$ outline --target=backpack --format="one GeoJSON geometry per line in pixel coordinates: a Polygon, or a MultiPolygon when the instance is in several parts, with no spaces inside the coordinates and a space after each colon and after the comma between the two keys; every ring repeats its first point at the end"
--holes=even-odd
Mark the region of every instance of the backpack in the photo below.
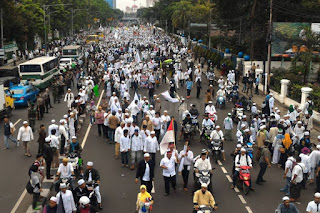
{"type": "Polygon", "coordinates": [[[312,101],[311,102],[310,100],[309,105],[307,109],[308,113],[310,116],[313,115],[313,111],[314,105],[312,101]]]}
{"type": "Polygon", "coordinates": [[[34,187],[31,185],[31,179],[27,182],[26,186],[26,190],[29,194],[33,194],[34,187]]]}

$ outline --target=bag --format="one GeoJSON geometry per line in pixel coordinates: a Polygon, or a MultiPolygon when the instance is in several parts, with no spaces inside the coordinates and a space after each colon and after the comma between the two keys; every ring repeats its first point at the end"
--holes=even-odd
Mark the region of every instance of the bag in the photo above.
{"type": "Polygon", "coordinates": [[[26,190],[29,194],[33,194],[34,187],[31,185],[31,180],[29,180],[26,186],[26,190]]]}
{"type": "Polygon", "coordinates": [[[313,114],[313,102],[309,102],[309,105],[307,110],[309,115],[312,116],[313,114]]]}
{"type": "Polygon", "coordinates": [[[284,154],[285,152],[285,148],[281,148],[279,149],[280,153],[284,154]]]}

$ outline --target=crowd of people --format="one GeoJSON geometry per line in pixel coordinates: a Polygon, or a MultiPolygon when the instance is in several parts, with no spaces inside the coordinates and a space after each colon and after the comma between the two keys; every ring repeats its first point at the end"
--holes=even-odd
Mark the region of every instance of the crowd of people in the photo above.
{"type": "MultiPolygon", "coordinates": [[[[268,93],[259,111],[256,103],[244,103],[245,97],[240,98],[237,71],[229,71],[226,79],[222,76],[216,81],[212,63],[208,63],[208,70],[205,72],[202,62],[195,66],[192,52],[158,29],[148,26],[143,28],[138,27],[105,29],[105,41],[96,44],[92,44],[85,48],[85,61],[79,65],[65,68],[54,81],[51,87],[42,92],[37,98],[35,106],[31,105],[29,111],[29,121],[24,121],[23,126],[19,128],[17,139],[13,137],[15,128],[8,118],[4,119],[5,145],[9,148],[8,140],[14,141],[18,147],[22,141],[25,148],[25,155],[31,157],[30,142],[34,140],[35,122],[35,112],[38,120],[42,120],[54,103],[64,101],[66,106],[66,114],[60,119],[51,121],[49,126],[40,125],[38,142],[39,146],[35,162],[29,169],[30,181],[29,188],[33,196],[33,208],[36,210],[42,188],[41,184],[44,178],[52,179],[51,168],[58,168],[55,177],[55,189],[57,193],[44,208],[44,212],[98,212],[102,207],[99,187],[100,181],[100,174],[93,166],[93,162],[87,161],[85,169],[81,156],[82,147],[77,137],[81,121],[81,115],[88,117],[91,125],[97,126],[98,135],[115,147],[114,153],[115,159],[121,158],[121,166],[136,171],[135,183],[141,182],[140,191],[137,197],[136,208],[137,212],[152,212],[153,199],[151,195],[153,188],[154,171],[158,164],[162,170],[166,196],[170,196],[170,186],[176,191],[177,173],[181,173],[184,191],[188,191],[189,172],[193,170],[194,178],[193,197],[194,213],[205,206],[218,210],[213,196],[211,180],[206,183],[199,181],[203,171],[209,171],[210,180],[213,170],[209,155],[212,141],[219,141],[222,160],[226,160],[223,142],[236,140],[233,156],[233,182],[230,188],[235,188],[243,166],[253,168],[253,162],[258,162],[260,170],[255,182],[260,185],[267,181],[263,177],[268,167],[275,164],[284,170],[285,187],[278,189],[286,195],[278,208],[279,212],[299,212],[293,202],[299,199],[301,189],[314,182],[317,186],[316,191],[320,192],[320,144],[311,141],[313,102],[309,96],[304,106],[290,106],[288,112],[282,112],[275,106],[273,94],[268,93]],[[190,98],[194,83],[197,88],[197,99],[203,87],[207,87],[205,94],[204,107],[205,116],[201,123],[195,122],[200,114],[200,108],[193,104],[188,108],[184,98],[177,96],[179,87],[186,87],[186,99],[190,98]],[[177,120],[163,106],[160,95],[155,93],[160,84],[169,86],[168,96],[162,95],[168,102],[179,102],[179,116],[177,120]],[[217,125],[218,116],[214,102],[218,103],[218,97],[224,97],[224,104],[233,104],[234,108],[223,121],[223,127],[217,125]],[[193,125],[200,133],[200,138],[189,137],[179,152],[177,143],[187,131],[187,125],[193,125]],[[209,141],[208,147],[197,156],[190,150],[190,141],[204,139],[209,141]],[[237,115],[239,109],[245,106],[249,106],[249,115],[237,115]],[[234,105],[227,90],[231,87],[237,94],[234,105]],[[139,92],[144,87],[148,92],[148,97],[141,96],[139,92]],[[102,94],[101,102],[97,106],[94,98],[102,94]],[[207,78],[209,85],[202,85],[203,75],[207,78]],[[173,137],[167,136],[170,128],[174,129],[173,137]],[[163,155],[163,159],[155,159],[159,151],[163,155]],[[182,69],[181,62],[187,62],[187,69],[182,69]],[[250,151],[250,144],[256,147],[257,152],[250,151]],[[218,90],[216,94],[213,88],[217,82],[218,90]],[[62,163],[58,162],[62,155],[62,163]],[[52,93],[53,101],[49,100],[52,93]],[[209,128],[210,134],[206,135],[209,128]]],[[[317,212],[320,199],[320,194],[316,192],[314,201],[308,203],[307,212],[317,212]]],[[[259,85],[259,76],[255,78],[255,66],[249,72],[250,80],[254,79],[259,85]]],[[[247,93],[250,88],[245,82],[241,91],[247,93]]],[[[249,190],[255,190],[250,179],[249,190]]],[[[58,51],[52,53],[58,56],[58,51]]]]}

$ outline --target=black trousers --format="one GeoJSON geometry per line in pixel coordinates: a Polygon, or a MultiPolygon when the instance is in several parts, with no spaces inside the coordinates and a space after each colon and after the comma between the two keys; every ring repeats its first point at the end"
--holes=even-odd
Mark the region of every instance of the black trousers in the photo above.
{"type": "Polygon", "coordinates": [[[317,190],[315,191],[320,192],[320,176],[316,176],[316,188],[317,190]]]}
{"type": "Polygon", "coordinates": [[[98,132],[99,136],[103,135],[101,134],[104,133],[104,124],[98,124],[98,132]]]}
{"type": "Polygon", "coordinates": [[[34,210],[37,206],[37,202],[38,202],[40,197],[40,193],[34,193],[33,191],[33,199],[32,206],[34,210]]]}
{"type": "Polygon", "coordinates": [[[149,153],[151,157],[151,159],[152,159],[154,164],[156,164],[156,154],[154,153],[149,153]]]}
{"type": "Polygon", "coordinates": [[[263,178],[264,173],[265,174],[267,167],[267,163],[260,163],[260,171],[257,178],[256,183],[258,183],[262,182],[263,178]]]}
{"type": "Polygon", "coordinates": [[[197,98],[199,98],[200,94],[201,88],[197,87],[197,98]]]}
{"type": "Polygon", "coordinates": [[[45,102],[45,109],[46,113],[48,113],[49,107],[49,99],[46,99],[45,102]]]}
{"type": "Polygon", "coordinates": [[[170,181],[172,186],[172,187],[175,191],[176,183],[176,176],[172,176],[170,177],[162,176],[164,177],[165,187],[165,192],[168,194],[170,194],[170,181]]]}
{"type": "Polygon", "coordinates": [[[306,184],[308,179],[308,173],[303,173],[303,180],[301,184],[302,188],[306,188],[306,184]]]}
{"type": "Polygon", "coordinates": [[[141,185],[145,185],[147,189],[147,192],[150,193],[151,193],[152,187],[152,181],[143,181],[141,178],[141,185]]]}
{"type": "Polygon", "coordinates": [[[187,89],[187,96],[190,96],[191,90],[187,89]]]}
{"type": "Polygon", "coordinates": [[[159,143],[160,133],[160,129],[155,129],[155,135],[159,143]]]}
{"type": "Polygon", "coordinates": [[[61,140],[60,149],[60,155],[63,155],[64,153],[65,142],[65,138],[62,134],[61,136],[61,140]]]}
{"type": "Polygon", "coordinates": [[[185,165],[184,166],[184,167],[182,171],[182,176],[184,184],[183,187],[186,188],[187,188],[188,183],[189,171],[187,168],[189,166],[185,165]]]}
{"type": "Polygon", "coordinates": [[[50,178],[50,174],[51,168],[52,159],[45,159],[46,161],[46,175],[47,179],[50,178]]]}
{"type": "Polygon", "coordinates": [[[300,196],[302,182],[300,183],[292,184],[291,182],[290,187],[290,194],[291,198],[296,199],[298,199],[300,196]]]}

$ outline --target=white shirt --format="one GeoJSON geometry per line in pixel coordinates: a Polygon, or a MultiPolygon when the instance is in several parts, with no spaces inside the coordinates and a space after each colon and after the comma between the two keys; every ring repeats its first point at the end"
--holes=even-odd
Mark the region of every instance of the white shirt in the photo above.
{"type": "Polygon", "coordinates": [[[292,177],[292,173],[293,167],[292,169],[293,165],[293,161],[289,159],[285,162],[285,170],[288,169],[288,171],[286,175],[286,177],[290,177],[291,178],[292,177]]]}
{"type": "Polygon", "coordinates": [[[129,136],[125,137],[124,134],[122,137],[121,135],[120,142],[120,152],[127,152],[130,148],[130,140],[129,136]]]}
{"type": "Polygon", "coordinates": [[[163,158],[160,163],[160,166],[166,166],[167,168],[168,169],[163,169],[163,176],[167,177],[171,177],[176,175],[175,166],[175,157],[172,156],[169,160],[167,157],[165,157],[163,158]]]}
{"type": "Polygon", "coordinates": [[[32,129],[30,126],[27,126],[26,128],[23,126],[19,128],[17,139],[19,141],[28,142],[34,140],[32,129]]]}
{"type": "Polygon", "coordinates": [[[305,167],[302,163],[298,163],[297,166],[296,164],[292,171],[292,179],[290,180],[294,180],[293,179],[296,174],[297,176],[295,180],[296,183],[301,183],[303,179],[303,168],[305,167]]]}
{"type": "Polygon", "coordinates": [[[73,195],[71,191],[67,189],[65,193],[61,192],[60,192],[56,195],[57,199],[57,204],[59,204],[60,200],[60,196],[62,196],[63,204],[65,212],[66,213],[73,213],[71,212],[76,211],[76,207],[74,201],[73,195]]]}
{"type": "Polygon", "coordinates": [[[150,169],[149,164],[145,161],[144,161],[146,165],[145,173],[144,174],[142,178],[143,181],[150,181],[150,169]]]}
{"type": "Polygon", "coordinates": [[[144,148],[144,152],[153,153],[157,153],[155,152],[159,151],[159,145],[156,137],[154,136],[153,138],[150,136],[149,135],[145,141],[144,148]]]}
{"type": "Polygon", "coordinates": [[[214,105],[210,106],[211,105],[207,105],[205,109],[205,113],[216,113],[216,109],[215,109],[214,105]]]}
{"type": "Polygon", "coordinates": [[[161,126],[161,118],[159,117],[154,117],[152,120],[154,125],[154,129],[156,130],[160,130],[161,126]]]}
{"type": "Polygon", "coordinates": [[[231,118],[228,117],[224,119],[224,128],[227,130],[232,130],[233,128],[233,122],[231,118]]]}
{"type": "Polygon", "coordinates": [[[140,131],[140,135],[142,138],[143,144],[145,144],[146,139],[149,135],[150,137],[150,131],[148,130],[144,131],[143,129],[141,130],[140,131]]]}
{"type": "Polygon", "coordinates": [[[136,116],[140,111],[140,110],[137,104],[133,103],[130,108],[131,110],[131,114],[136,116]]]}
{"type": "Polygon", "coordinates": [[[316,168],[318,165],[319,160],[320,162],[320,152],[319,150],[315,150],[311,152],[310,156],[311,166],[312,168],[316,168]]]}
{"type": "Polygon", "coordinates": [[[115,142],[120,143],[120,139],[123,134],[123,129],[125,129],[120,126],[116,128],[115,133],[115,139],[114,137],[115,142]]]}
{"type": "Polygon", "coordinates": [[[72,174],[73,170],[74,171],[73,167],[71,163],[67,163],[67,164],[65,167],[63,164],[62,162],[59,166],[58,170],[56,171],[60,173],[60,177],[63,178],[70,178],[72,174]]]}
{"type": "Polygon", "coordinates": [[[224,136],[222,130],[216,131],[218,130],[213,130],[211,134],[210,133],[210,138],[214,140],[220,140],[218,139],[223,140],[224,140],[224,136]]]}
{"type": "Polygon", "coordinates": [[[140,135],[136,136],[135,133],[131,138],[131,151],[139,151],[143,150],[143,146],[142,137],[140,135]]]}
{"type": "Polygon", "coordinates": [[[182,150],[179,155],[179,159],[181,160],[183,158],[182,155],[185,155],[184,159],[183,164],[184,165],[190,166],[193,162],[193,152],[191,150],[187,151],[187,154],[184,153],[186,153],[185,150],[182,150]]]}
{"type": "Polygon", "coordinates": [[[49,125],[48,130],[48,135],[51,135],[51,130],[55,129],[56,130],[56,134],[54,135],[59,136],[59,129],[58,125],[54,124],[50,124],[52,125],[49,125]]]}
{"type": "Polygon", "coordinates": [[[311,172],[311,165],[310,156],[309,156],[305,154],[301,153],[299,156],[301,159],[301,164],[302,162],[305,166],[304,170],[303,168],[303,173],[307,173],[311,172]]]}
{"type": "Polygon", "coordinates": [[[310,201],[307,206],[306,211],[312,213],[319,213],[320,211],[320,203],[318,204],[315,203],[315,201],[310,201]]]}
{"type": "Polygon", "coordinates": [[[247,155],[246,154],[244,155],[238,154],[235,159],[235,170],[237,171],[241,171],[239,170],[241,169],[236,167],[243,166],[251,166],[252,168],[252,162],[251,158],[247,155]]]}
{"type": "Polygon", "coordinates": [[[207,119],[203,119],[202,124],[202,128],[204,128],[208,126],[213,126],[214,124],[212,120],[211,119],[205,120],[207,119]]]}
{"type": "Polygon", "coordinates": [[[199,170],[212,170],[212,167],[210,162],[207,158],[204,160],[203,161],[201,157],[195,162],[194,167],[197,168],[199,170]]]}
{"type": "Polygon", "coordinates": [[[59,131],[60,135],[63,135],[64,136],[66,141],[68,141],[68,135],[66,129],[64,125],[59,125],[59,131]]]}
{"type": "Polygon", "coordinates": [[[59,149],[59,145],[60,143],[58,137],[54,135],[50,135],[47,137],[49,137],[51,141],[50,142],[50,147],[56,147],[54,148],[59,149]]]}

